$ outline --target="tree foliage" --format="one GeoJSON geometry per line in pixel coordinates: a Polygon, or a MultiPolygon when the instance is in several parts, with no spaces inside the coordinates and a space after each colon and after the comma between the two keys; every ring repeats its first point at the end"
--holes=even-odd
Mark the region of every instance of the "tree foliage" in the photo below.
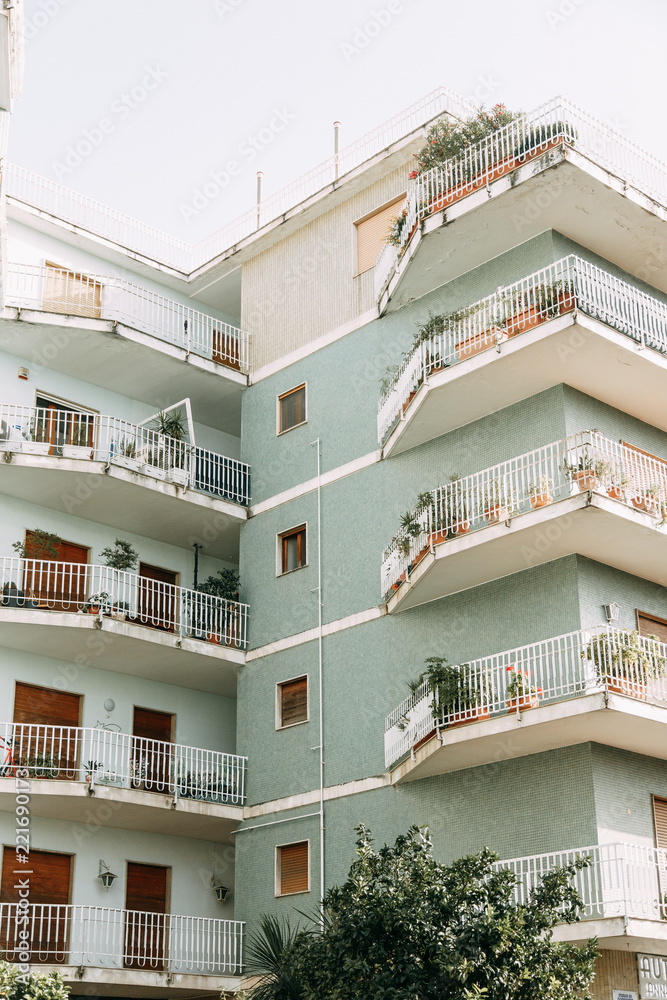
{"type": "Polygon", "coordinates": [[[30,974],[24,977],[17,966],[4,961],[0,961],[0,997],[4,1000],[68,1000],[69,990],[60,974],[56,972],[45,974],[30,974]]]}
{"type": "Polygon", "coordinates": [[[547,873],[527,895],[524,903],[515,902],[516,875],[508,868],[496,868],[497,855],[486,849],[445,866],[434,859],[428,831],[413,827],[394,844],[375,851],[370,833],[362,826],[358,828],[357,855],[345,883],[327,891],[323,932],[302,931],[291,938],[285,933],[285,948],[279,957],[279,976],[265,976],[261,993],[249,993],[253,1000],[454,1000],[571,1000],[572,995],[587,1000],[597,952],[594,939],[582,948],[552,941],[552,929],[556,923],[577,921],[582,902],[571,882],[574,874],[589,863],[586,858],[547,873]],[[284,992],[285,977],[289,978],[292,992],[284,992]]]}

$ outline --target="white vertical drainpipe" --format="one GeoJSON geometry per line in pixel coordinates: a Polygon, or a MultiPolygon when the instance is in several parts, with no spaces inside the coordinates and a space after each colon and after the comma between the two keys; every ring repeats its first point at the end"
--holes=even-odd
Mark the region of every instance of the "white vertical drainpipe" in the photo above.
{"type": "Polygon", "coordinates": [[[335,120],[334,125],[334,180],[337,181],[339,176],[339,153],[340,131],[341,123],[335,120]]]}
{"type": "Polygon", "coordinates": [[[311,445],[317,447],[317,537],[318,559],[318,583],[316,588],[318,603],[318,682],[319,718],[319,747],[315,748],[319,750],[319,770],[320,792],[319,814],[320,820],[320,894],[321,922],[324,926],[325,861],[324,849],[325,843],[324,808],[324,752],[323,729],[323,633],[322,610],[322,570],[321,547],[321,460],[320,441],[319,436],[311,445]]]}
{"type": "Polygon", "coordinates": [[[256,228],[259,229],[260,227],[261,205],[262,201],[262,192],[263,172],[258,170],[257,175],[257,205],[256,228]]]}

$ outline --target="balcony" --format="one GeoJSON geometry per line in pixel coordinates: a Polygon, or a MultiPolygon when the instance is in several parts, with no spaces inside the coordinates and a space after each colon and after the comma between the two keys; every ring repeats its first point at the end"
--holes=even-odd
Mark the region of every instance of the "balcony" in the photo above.
{"type": "Polygon", "coordinates": [[[573,254],[471,305],[446,322],[441,332],[423,340],[404,361],[379,404],[378,437],[385,458],[409,449],[562,382],[667,431],[667,410],[660,404],[667,386],[667,305],[573,254]]]}
{"type": "Polygon", "coordinates": [[[667,760],[665,733],[667,722],[667,645],[607,625],[562,635],[452,667],[460,679],[456,698],[425,682],[387,717],[385,732],[385,762],[395,783],[590,741],[667,760]]]}
{"type": "Polygon", "coordinates": [[[2,317],[6,320],[2,345],[7,350],[31,361],[151,404],[156,398],[191,397],[202,421],[238,434],[241,419],[236,413],[250,367],[250,334],[218,319],[120,277],[77,273],[54,267],[9,262],[6,267],[2,317]]]}
{"type": "Polygon", "coordinates": [[[387,245],[375,265],[375,291],[380,311],[396,309],[551,227],[635,274],[649,269],[651,283],[667,291],[667,281],[662,267],[667,198],[667,166],[571,103],[558,98],[511,123],[469,149],[462,155],[418,176],[405,200],[406,219],[397,246],[387,245]]]}
{"type": "Polygon", "coordinates": [[[242,966],[243,923],[237,921],[81,905],[29,905],[27,926],[20,918],[21,904],[0,902],[0,939],[3,943],[3,958],[17,964],[26,950],[30,953],[29,964],[42,967],[39,972],[59,971],[78,992],[89,992],[94,985],[107,995],[185,996],[218,992],[222,989],[238,989],[239,983],[230,978],[241,975],[242,966]],[[27,947],[20,936],[24,927],[30,932],[27,947]]]}
{"type": "MultiPolygon", "coordinates": [[[[610,843],[577,848],[570,850],[504,860],[497,863],[497,869],[510,868],[518,878],[515,896],[517,903],[525,903],[542,875],[556,867],[572,863],[577,857],[586,856],[590,859],[590,866],[576,873],[573,881],[583,901],[584,907],[579,923],[558,925],[554,931],[554,940],[580,943],[591,937],[598,936],[599,948],[665,954],[667,947],[667,910],[665,902],[665,886],[667,882],[667,851],[648,846],[625,843],[610,843]]],[[[659,995],[642,992],[642,996],[659,995]]]]}
{"type": "Polygon", "coordinates": [[[0,583],[3,591],[0,606],[0,645],[130,674],[174,684],[183,684],[199,690],[235,696],[237,668],[244,660],[247,637],[248,606],[105,566],[7,557],[0,559],[0,583]]]}
{"type": "Polygon", "coordinates": [[[32,503],[37,495],[43,506],[71,513],[73,502],[79,516],[113,527],[131,529],[136,533],[186,547],[201,534],[203,517],[215,518],[216,530],[206,548],[213,557],[232,559],[238,558],[239,525],[245,520],[250,491],[250,470],[246,464],[116,417],[61,410],[0,404],[0,452],[4,460],[1,492],[32,503]],[[99,477],[98,489],[76,490],[81,473],[99,477]]]}
{"type": "Polygon", "coordinates": [[[575,553],[662,585],[667,585],[667,515],[667,464],[625,444],[612,441],[598,433],[586,431],[544,446],[424,494],[424,502],[412,513],[410,525],[400,530],[382,555],[381,588],[389,613],[422,604],[575,553]]]}
{"type": "Polygon", "coordinates": [[[31,810],[36,815],[85,823],[90,810],[90,795],[124,806],[114,813],[114,826],[214,841],[230,838],[232,830],[241,819],[245,793],[247,758],[221,752],[142,738],[102,728],[77,728],[0,722],[0,809],[11,810],[16,795],[15,780],[18,771],[31,781],[31,810]],[[169,815],[165,818],[165,797],[171,801],[169,815]]]}

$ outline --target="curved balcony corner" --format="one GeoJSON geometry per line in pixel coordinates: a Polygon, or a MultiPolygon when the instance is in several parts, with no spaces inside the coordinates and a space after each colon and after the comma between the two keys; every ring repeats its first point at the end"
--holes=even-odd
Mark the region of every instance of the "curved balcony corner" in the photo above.
{"type": "Polygon", "coordinates": [[[381,590],[389,612],[407,608],[485,583],[573,553],[577,553],[666,586],[667,530],[667,463],[625,443],[613,441],[596,432],[584,431],[453,482],[424,496],[420,505],[412,512],[411,523],[399,531],[382,555],[381,590]]]}
{"type": "Polygon", "coordinates": [[[572,632],[478,659],[451,668],[458,676],[457,697],[451,697],[426,681],[387,716],[385,728],[385,762],[394,783],[589,741],[667,759],[665,732],[667,724],[667,644],[621,629],[603,625],[572,632]]]}

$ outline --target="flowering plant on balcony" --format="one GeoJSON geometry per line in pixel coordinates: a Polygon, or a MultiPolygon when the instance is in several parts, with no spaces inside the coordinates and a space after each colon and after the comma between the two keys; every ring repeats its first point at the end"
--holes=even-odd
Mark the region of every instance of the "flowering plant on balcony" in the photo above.
{"type": "Polygon", "coordinates": [[[427,669],[408,685],[413,692],[425,681],[432,697],[431,708],[434,718],[440,725],[447,721],[447,717],[455,714],[472,713],[484,705],[488,705],[491,693],[491,687],[488,677],[473,670],[469,664],[449,665],[445,657],[435,656],[426,659],[427,669]]]}
{"type": "Polygon", "coordinates": [[[431,126],[427,134],[425,145],[415,155],[418,176],[426,171],[460,155],[475,144],[521,116],[521,113],[510,112],[503,103],[498,103],[489,111],[480,108],[476,115],[465,120],[440,119],[431,126]]]}
{"type": "Polygon", "coordinates": [[[506,690],[506,697],[508,701],[512,700],[538,697],[542,695],[542,689],[531,684],[530,680],[531,672],[518,669],[514,666],[506,667],[508,676],[506,690]]]}
{"type": "Polygon", "coordinates": [[[665,676],[667,672],[667,658],[659,655],[657,650],[647,643],[646,639],[656,643],[660,641],[657,635],[650,635],[643,639],[638,630],[626,630],[613,634],[603,632],[595,635],[582,651],[581,656],[583,660],[592,661],[599,681],[604,682],[613,674],[643,684],[648,679],[653,679],[665,676]]]}
{"type": "Polygon", "coordinates": [[[391,218],[385,239],[386,243],[393,246],[401,247],[401,234],[406,223],[408,211],[407,207],[404,207],[401,212],[391,218]]]}

